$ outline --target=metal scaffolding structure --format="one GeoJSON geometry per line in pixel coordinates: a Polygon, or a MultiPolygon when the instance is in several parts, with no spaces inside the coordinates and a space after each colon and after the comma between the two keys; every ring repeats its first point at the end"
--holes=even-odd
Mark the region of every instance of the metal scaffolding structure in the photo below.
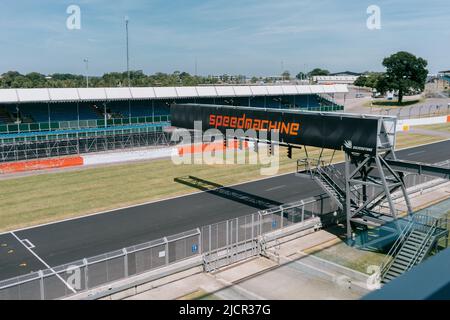
{"type": "Polygon", "coordinates": [[[15,141],[0,144],[0,162],[4,162],[46,158],[108,151],[153,146],[166,145],[170,145],[170,133],[163,131],[162,128],[148,128],[137,130],[100,130],[89,133],[83,132],[79,132],[72,134],[65,134],[49,133],[38,138],[40,139],[31,139],[19,142],[15,141]]]}

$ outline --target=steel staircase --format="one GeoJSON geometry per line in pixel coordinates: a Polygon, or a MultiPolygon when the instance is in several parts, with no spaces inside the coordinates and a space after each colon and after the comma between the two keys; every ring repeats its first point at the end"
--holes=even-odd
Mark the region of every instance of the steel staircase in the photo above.
{"type": "MultiPolygon", "coordinates": [[[[345,189],[345,180],[341,172],[336,169],[334,165],[326,165],[318,164],[314,170],[309,170],[312,177],[321,187],[336,203],[341,210],[344,210],[346,196],[345,189]]],[[[378,227],[387,222],[381,219],[379,214],[368,210],[363,210],[351,220],[355,223],[374,227],[378,227]]],[[[352,190],[351,192],[355,198],[359,198],[359,190],[352,190]]],[[[352,198],[351,203],[352,207],[357,207],[357,205],[352,198]]]]}
{"type": "Polygon", "coordinates": [[[326,171],[325,169],[319,166],[315,171],[313,175],[313,178],[330,197],[336,202],[341,211],[344,207],[345,199],[345,192],[341,188],[332,178],[326,171]]]}
{"type": "Polygon", "coordinates": [[[390,261],[382,265],[382,282],[387,283],[400,276],[425,260],[429,256],[436,244],[442,236],[445,236],[449,233],[441,227],[441,219],[425,216],[414,216],[394,244],[388,255],[390,261]]]}

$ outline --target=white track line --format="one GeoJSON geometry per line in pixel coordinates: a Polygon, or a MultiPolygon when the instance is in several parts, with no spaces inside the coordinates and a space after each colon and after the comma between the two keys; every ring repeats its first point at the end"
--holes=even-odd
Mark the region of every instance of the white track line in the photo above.
{"type": "MultiPolygon", "coordinates": [[[[11,232],[20,232],[37,228],[76,220],[92,217],[99,215],[106,214],[128,209],[152,204],[191,196],[203,193],[206,191],[200,191],[187,194],[165,198],[163,199],[150,201],[110,210],[98,212],[81,216],[70,218],[65,219],[61,220],[37,225],[0,233],[0,236],[7,234],[11,232]]],[[[273,176],[233,184],[226,186],[227,187],[241,186],[270,179],[272,179],[284,176],[291,175],[296,173],[296,171],[290,172],[273,176]]],[[[431,143],[426,143],[418,145],[395,150],[397,152],[405,150],[408,150],[450,141],[450,139],[443,140],[431,143]]],[[[339,164],[344,163],[344,161],[342,161],[334,164],[339,164]]],[[[222,188],[214,189],[208,191],[218,190],[222,188]]]]}
{"type": "Polygon", "coordinates": [[[11,232],[11,235],[20,243],[37,259],[45,266],[57,276],[67,287],[70,290],[74,293],[77,293],[77,291],[70,286],[59,274],[55,272],[53,268],[49,265],[32,250],[24,243],[24,241],[28,241],[29,242],[28,240],[22,240],[13,232],[11,232]]]}

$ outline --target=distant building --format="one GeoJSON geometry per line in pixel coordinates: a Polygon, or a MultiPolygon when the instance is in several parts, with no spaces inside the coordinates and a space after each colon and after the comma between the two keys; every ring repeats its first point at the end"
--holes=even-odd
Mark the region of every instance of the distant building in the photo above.
{"type": "Polygon", "coordinates": [[[343,72],[333,73],[329,75],[325,76],[315,76],[313,77],[313,81],[318,84],[346,84],[351,85],[363,74],[349,71],[345,71],[343,72]]]}
{"type": "Polygon", "coordinates": [[[345,84],[352,85],[357,80],[359,76],[313,76],[313,81],[318,84],[345,84]]]}
{"type": "Polygon", "coordinates": [[[358,73],[349,71],[343,71],[345,72],[332,73],[328,76],[354,76],[358,77],[362,75],[362,73],[358,73]]]}

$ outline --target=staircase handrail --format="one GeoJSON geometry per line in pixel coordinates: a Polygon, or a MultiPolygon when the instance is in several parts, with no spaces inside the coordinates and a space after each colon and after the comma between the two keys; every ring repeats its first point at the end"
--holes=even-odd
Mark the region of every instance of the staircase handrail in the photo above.
{"type": "Polygon", "coordinates": [[[414,218],[413,216],[413,218],[408,224],[401,232],[400,235],[390,250],[387,254],[387,256],[381,265],[381,272],[383,276],[386,272],[387,272],[394,262],[395,260],[394,253],[398,251],[401,246],[406,239],[409,234],[415,226],[416,222],[414,218]]]}
{"type": "MultiPolygon", "coordinates": [[[[329,183],[329,185],[338,195],[342,197],[343,193],[343,191],[333,182],[334,183],[329,183]]],[[[320,175],[320,177],[326,181],[328,181],[328,180],[325,173],[324,175],[324,171],[322,167],[317,167],[316,173],[320,175]]]]}
{"type": "Polygon", "coordinates": [[[329,169],[326,171],[330,171],[332,175],[336,177],[339,181],[343,183],[344,186],[345,184],[345,178],[343,174],[339,171],[333,163],[331,163],[325,167],[323,168],[325,169],[329,169]]]}
{"type": "Polygon", "coordinates": [[[297,170],[299,173],[299,168],[301,164],[305,165],[305,169],[312,177],[313,175],[313,168],[316,167],[316,168],[324,166],[323,165],[324,161],[320,159],[316,158],[308,158],[299,159],[297,162],[297,170]]]}
{"type": "Polygon", "coordinates": [[[425,249],[429,242],[432,238],[433,235],[436,230],[437,225],[438,221],[439,220],[435,219],[427,234],[424,239],[420,245],[419,249],[417,250],[413,260],[412,259],[408,265],[406,270],[408,270],[416,264],[423,250],[425,249]]]}

